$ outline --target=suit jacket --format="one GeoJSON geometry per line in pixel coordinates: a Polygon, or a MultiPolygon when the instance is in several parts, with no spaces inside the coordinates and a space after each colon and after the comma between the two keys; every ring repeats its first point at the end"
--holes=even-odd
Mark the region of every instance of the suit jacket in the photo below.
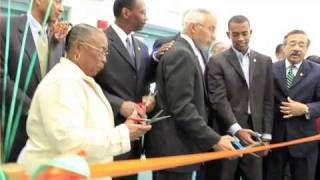
{"type": "MultiPolygon", "coordinates": [[[[19,85],[16,103],[15,112],[17,112],[18,105],[24,96],[22,116],[24,116],[20,122],[19,128],[17,136],[18,143],[23,146],[27,137],[25,131],[25,119],[28,113],[29,108],[31,103],[31,100],[36,89],[41,80],[41,77],[39,61],[36,57],[36,59],[34,68],[32,72],[30,82],[26,93],[23,92],[24,85],[26,80],[27,73],[32,59],[33,53],[37,53],[36,48],[30,28],[28,26],[28,32],[26,42],[25,51],[23,54],[23,62],[21,70],[21,77],[19,85]],[[23,134],[20,136],[19,134],[23,134]]],[[[10,108],[11,100],[13,93],[13,89],[17,73],[20,52],[25,26],[27,19],[27,15],[19,16],[12,17],[11,21],[10,40],[9,47],[8,70],[8,74],[6,104],[7,116],[8,118],[8,112],[10,108]]],[[[49,43],[48,70],[52,68],[59,60],[63,53],[63,43],[58,43],[49,38],[49,43]]],[[[5,20],[1,21],[1,33],[0,31],[1,39],[0,45],[2,53],[0,53],[0,58],[1,66],[2,70],[4,67],[6,31],[6,19],[2,18],[5,20]]],[[[1,92],[0,99],[2,103],[3,77],[3,73],[0,77],[1,88],[1,92]]],[[[14,153],[16,154],[20,152],[19,151],[14,153]]]]}
{"type": "MultiPolygon", "coordinates": [[[[8,69],[8,75],[9,79],[7,92],[8,96],[7,102],[10,103],[12,95],[13,87],[16,78],[17,72],[16,73],[19,60],[21,45],[23,38],[23,34],[25,26],[27,19],[27,15],[19,16],[12,17],[11,22],[11,28],[9,48],[8,69]]],[[[28,32],[27,36],[25,49],[25,53],[23,53],[23,62],[21,72],[21,77],[19,85],[18,97],[18,101],[23,95],[23,89],[28,69],[30,65],[33,53],[37,53],[36,48],[30,28],[28,26],[28,32]]],[[[41,80],[40,64],[38,58],[36,58],[35,64],[28,88],[25,95],[24,105],[24,115],[26,115],[30,105],[32,97],[34,93],[37,86],[41,80]]],[[[49,38],[49,50],[48,71],[57,63],[58,63],[60,58],[63,54],[63,44],[55,42],[49,38]]],[[[3,52],[0,57],[1,61],[1,68],[3,68],[5,47],[6,33],[6,18],[2,23],[1,38],[2,36],[1,48],[3,52]]],[[[1,84],[3,80],[1,75],[1,84]]],[[[9,106],[6,107],[9,108],[9,106]]]]}
{"type": "Polygon", "coordinates": [[[123,101],[127,101],[140,102],[143,95],[147,94],[149,89],[148,82],[152,81],[151,80],[152,74],[154,70],[152,70],[152,62],[149,56],[147,46],[137,39],[133,37],[133,43],[135,52],[136,62],[136,66],[131,63],[130,56],[126,48],[123,44],[120,38],[116,33],[112,27],[110,26],[105,32],[108,38],[109,46],[109,53],[107,57],[107,62],[104,68],[95,78],[97,82],[102,88],[104,92],[111,104],[116,118],[116,125],[124,122],[123,117],[119,114],[119,110],[121,105],[123,101]]]}
{"type": "MultiPolygon", "coordinates": [[[[170,118],[153,124],[153,128],[148,133],[148,137],[146,140],[146,154],[151,157],[175,155],[188,154],[201,152],[209,150],[221,137],[211,129],[207,124],[207,120],[208,114],[206,106],[206,90],[203,76],[199,62],[191,47],[185,39],[178,37],[175,44],[161,59],[157,68],[156,80],[158,92],[157,99],[157,104],[159,108],[164,109],[164,115],[170,115],[170,118]]],[[[186,166],[172,169],[168,171],[185,172],[190,172],[200,167],[199,164],[186,166]]]]}
{"type": "Polygon", "coordinates": [[[272,68],[272,63],[271,58],[252,50],[250,52],[250,63],[249,74],[250,88],[248,88],[242,69],[235,53],[232,48],[231,48],[209,60],[206,75],[206,80],[208,84],[208,88],[211,110],[216,111],[217,117],[210,119],[215,122],[211,123],[217,126],[224,133],[229,129],[232,124],[239,123],[241,127],[248,128],[248,102],[250,102],[251,114],[253,130],[258,132],[271,134],[273,115],[273,91],[272,68]]]}
{"type": "MultiPolygon", "coordinates": [[[[287,87],[286,76],[286,72],[285,61],[282,61],[274,63],[273,71],[274,77],[275,106],[274,111],[273,142],[279,142],[299,138],[305,137],[317,134],[315,120],[320,114],[320,66],[312,62],[304,60],[301,65],[294,79],[292,87],[289,90],[287,87]],[[304,115],[287,119],[284,119],[279,107],[282,101],[287,101],[288,96],[292,99],[299,102],[306,104],[309,108],[310,114],[310,119],[306,119],[304,115]]],[[[314,155],[317,151],[318,147],[318,142],[311,142],[302,144],[289,146],[288,149],[292,156],[301,157],[305,157],[310,155],[314,155]]]]}
{"type": "Polygon", "coordinates": [[[45,77],[38,87],[33,98],[27,123],[27,130],[29,138],[26,145],[19,158],[19,162],[24,164],[29,172],[36,169],[38,165],[45,163],[66,153],[77,152],[82,150],[86,152],[86,159],[91,163],[105,163],[113,161],[113,156],[130,151],[130,141],[128,129],[125,125],[114,127],[114,122],[113,113],[110,105],[102,91],[100,86],[90,77],[86,76],[80,68],[68,59],[62,58],[61,62],[54,67],[45,77]]]}

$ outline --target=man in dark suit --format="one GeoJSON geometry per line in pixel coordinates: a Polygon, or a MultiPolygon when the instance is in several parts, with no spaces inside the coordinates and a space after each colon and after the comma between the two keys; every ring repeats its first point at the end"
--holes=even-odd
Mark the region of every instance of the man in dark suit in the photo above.
{"type": "MultiPolygon", "coordinates": [[[[283,42],[286,60],[275,63],[273,68],[275,100],[273,133],[272,134],[274,143],[310,136],[317,134],[315,119],[320,116],[320,66],[310,61],[304,60],[310,41],[305,32],[300,30],[293,30],[286,35],[283,42]]],[[[301,179],[308,180],[314,180],[318,149],[318,141],[308,143],[293,145],[286,148],[276,149],[272,151],[268,160],[268,170],[267,179],[272,180],[279,180],[283,178],[285,164],[289,162],[291,178],[295,180],[301,179]]]]}
{"type": "MultiPolygon", "coordinates": [[[[27,19],[29,19],[30,24],[28,28],[25,50],[23,53],[22,61],[23,61],[21,72],[21,78],[19,84],[16,104],[15,109],[15,115],[17,112],[18,106],[21,101],[24,105],[16,137],[12,147],[11,156],[9,157],[9,161],[16,161],[21,149],[25,145],[27,137],[25,123],[32,97],[39,83],[44,76],[59,60],[63,53],[63,44],[53,40],[52,38],[47,35],[48,24],[46,24],[42,29],[42,25],[49,2],[49,0],[45,0],[43,1],[34,1],[31,13],[21,16],[11,17],[11,23],[9,47],[9,51],[8,64],[7,63],[8,70],[6,96],[6,118],[7,120],[13,93],[14,85],[17,75],[17,70],[23,37],[24,32],[27,19]],[[29,85],[25,93],[23,89],[26,82],[26,78],[29,67],[31,63],[31,59],[34,54],[37,54],[29,85]],[[42,49],[40,57],[39,43],[40,38],[45,45],[41,45],[42,49]]],[[[56,22],[63,11],[62,0],[54,0],[52,3],[51,13],[48,20],[48,23],[52,22],[56,22]]],[[[5,57],[5,43],[7,35],[6,32],[6,17],[1,23],[1,43],[0,47],[2,52],[0,56],[1,62],[1,68],[4,69],[5,57]]],[[[3,74],[0,75],[1,87],[3,89],[3,74]]],[[[0,95],[1,103],[3,97],[0,95]]]]}
{"type": "MultiPolygon", "coordinates": [[[[133,32],[141,30],[145,24],[147,19],[146,14],[146,8],[143,0],[115,0],[113,9],[116,20],[105,32],[108,38],[109,46],[108,62],[106,64],[104,68],[95,78],[97,82],[102,88],[112,106],[115,117],[115,124],[117,125],[123,123],[125,119],[135,111],[137,111],[142,117],[144,114],[137,103],[142,101],[144,95],[148,94],[149,90],[149,83],[154,77],[152,68],[153,64],[149,55],[147,46],[142,42],[133,36],[133,32]]],[[[125,159],[135,159],[140,158],[141,152],[141,142],[139,140],[132,142],[131,152],[117,157],[114,160],[125,159]]],[[[134,176],[123,177],[120,179],[137,179],[137,175],[132,175],[134,176]]],[[[149,111],[153,108],[147,107],[147,111],[149,111]]]]}
{"type": "MultiPolygon", "coordinates": [[[[216,26],[216,18],[209,12],[202,9],[191,9],[184,14],[183,21],[183,30],[173,46],[169,51],[164,54],[159,63],[157,69],[156,80],[158,92],[157,99],[157,104],[159,108],[164,109],[164,115],[170,115],[171,118],[153,124],[153,127],[149,134],[148,142],[146,142],[146,148],[147,156],[154,157],[176,155],[196,153],[207,151],[214,147],[217,150],[233,150],[231,143],[233,139],[229,136],[220,136],[207,125],[207,119],[208,115],[207,106],[207,95],[203,76],[205,65],[205,61],[199,49],[207,49],[209,45],[213,40],[216,26]]],[[[154,172],[153,177],[154,180],[191,180],[192,176],[192,172],[199,169],[200,163],[186,166],[154,172]]]]}
{"type": "MultiPolygon", "coordinates": [[[[232,47],[225,51],[210,59],[207,70],[206,79],[208,87],[211,110],[216,111],[216,116],[211,119],[214,128],[217,128],[224,134],[228,133],[239,138],[242,144],[245,146],[255,143],[256,132],[263,134],[262,139],[267,142],[271,140],[271,136],[273,112],[273,95],[272,62],[270,57],[261,54],[249,48],[249,42],[252,32],[249,21],[245,16],[238,15],[232,17],[228,23],[228,29],[227,36],[231,39],[232,47]]],[[[222,169],[214,171],[209,165],[207,169],[207,179],[227,180],[236,179],[241,177],[246,180],[262,180],[262,159],[251,155],[244,155],[243,157],[231,160],[222,160],[218,162],[212,162],[222,169]]]]}

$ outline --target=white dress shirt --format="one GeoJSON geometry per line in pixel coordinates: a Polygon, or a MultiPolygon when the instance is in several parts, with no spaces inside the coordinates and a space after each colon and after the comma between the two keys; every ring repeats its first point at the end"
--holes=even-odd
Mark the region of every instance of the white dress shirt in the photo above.
{"type": "MultiPolygon", "coordinates": [[[[39,32],[41,32],[42,28],[42,25],[29,13],[27,13],[27,16],[30,22],[30,26],[29,24],[31,31],[34,42],[35,45],[38,50],[38,40],[40,35],[39,32]]],[[[45,26],[44,31],[46,40],[48,41],[48,33],[47,35],[48,26],[45,26]]]]}
{"type": "Polygon", "coordinates": [[[99,85],[90,77],[85,75],[79,67],[69,60],[65,58],[61,58],[61,62],[54,67],[45,77],[38,86],[33,98],[27,122],[27,131],[29,138],[24,148],[20,154],[18,162],[23,164],[30,173],[39,165],[51,160],[56,157],[68,153],[72,152],[76,153],[82,150],[86,152],[86,158],[89,163],[109,162],[113,161],[113,156],[130,151],[130,140],[128,127],[124,124],[114,127],[114,119],[112,110],[99,85]]]}
{"type": "Polygon", "coordinates": [[[180,34],[181,37],[186,40],[191,47],[192,47],[193,51],[197,57],[198,62],[199,62],[202,72],[203,75],[205,71],[205,66],[206,66],[204,62],[204,60],[199,50],[196,46],[191,38],[185,34],[180,34]]]}
{"type": "MultiPolygon", "coordinates": [[[[294,64],[294,68],[292,69],[293,73],[293,74],[295,77],[302,63],[302,61],[296,64],[294,64]]],[[[292,64],[286,59],[285,62],[286,72],[286,76],[288,73],[289,69],[292,64]]]]}
{"type": "Polygon", "coordinates": [[[133,46],[133,43],[132,38],[133,32],[129,34],[125,34],[127,33],[122,30],[124,29],[122,29],[116,24],[111,24],[111,26],[115,31],[117,35],[118,35],[122,42],[125,48],[126,47],[128,49],[127,45],[127,41],[126,43],[127,39],[128,39],[133,46]]]}

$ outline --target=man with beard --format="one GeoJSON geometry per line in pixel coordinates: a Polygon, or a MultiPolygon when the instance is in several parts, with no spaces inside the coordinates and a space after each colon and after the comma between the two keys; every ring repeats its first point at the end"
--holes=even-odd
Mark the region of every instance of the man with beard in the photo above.
{"type": "MultiPolygon", "coordinates": [[[[274,80],[275,103],[274,126],[273,125],[272,142],[275,143],[316,135],[317,131],[315,119],[320,116],[320,66],[305,59],[310,42],[309,38],[303,30],[293,30],[285,36],[283,43],[286,60],[275,63],[273,68],[274,80]]],[[[282,180],[285,172],[284,166],[288,163],[290,168],[291,178],[295,180],[301,179],[308,180],[314,180],[318,149],[318,141],[289,146],[285,148],[277,149],[273,150],[268,160],[268,167],[267,180],[282,180]]]]}
{"type": "MultiPolygon", "coordinates": [[[[145,24],[147,19],[146,13],[146,9],[144,0],[115,0],[113,8],[115,19],[115,23],[110,25],[110,26],[105,32],[108,38],[109,48],[109,52],[107,56],[108,61],[103,70],[94,78],[102,88],[106,96],[110,102],[115,116],[115,125],[121,124],[136,110],[141,116],[145,116],[145,112],[139,107],[138,102],[142,101],[144,95],[148,94],[149,90],[149,81],[152,80],[154,71],[152,61],[149,56],[147,46],[143,43],[133,36],[133,32],[141,30],[145,24]]],[[[131,150],[129,153],[116,157],[115,160],[132,159],[140,158],[141,152],[141,143],[139,139],[131,143],[131,150]]],[[[137,179],[137,175],[119,178],[120,179],[137,179]]],[[[151,111],[152,107],[147,105],[147,111],[151,111]]],[[[149,103],[150,106],[155,103],[149,103]]]]}
{"type": "MultiPolygon", "coordinates": [[[[245,147],[254,143],[256,138],[256,132],[261,133],[263,142],[269,142],[271,138],[273,111],[273,91],[272,62],[270,57],[261,54],[249,48],[249,42],[252,32],[249,21],[245,16],[242,15],[232,16],[228,23],[228,29],[227,36],[231,39],[232,47],[210,59],[208,66],[206,77],[211,110],[215,112],[217,116],[210,119],[213,123],[214,127],[220,130],[222,134],[230,134],[237,137],[245,147]]],[[[207,179],[228,180],[242,178],[246,180],[262,180],[262,159],[250,154],[237,159],[216,161],[211,163],[222,169],[211,169],[210,164],[207,168],[207,179]]]]}
{"type": "MultiPolygon", "coordinates": [[[[208,49],[209,45],[214,39],[216,24],[216,19],[211,13],[206,10],[200,9],[191,9],[186,12],[183,17],[183,32],[176,38],[174,46],[162,56],[157,68],[156,80],[158,92],[157,99],[157,104],[159,108],[164,109],[164,115],[170,115],[170,118],[153,124],[153,128],[148,135],[149,142],[146,142],[147,146],[147,155],[151,157],[167,156],[196,153],[207,151],[213,148],[217,150],[234,150],[231,142],[233,139],[229,136],[221,136],[218,134],[207,125],[208,114],[207,103],[207,96],[203,74],[205,69],[205,59],[201,53],[200,49],[208,49]]],[[[153,180],[192,180],[192,172],[199,169],[200,163],[186,166],[158,171],[154,171],[153,180]]]]}

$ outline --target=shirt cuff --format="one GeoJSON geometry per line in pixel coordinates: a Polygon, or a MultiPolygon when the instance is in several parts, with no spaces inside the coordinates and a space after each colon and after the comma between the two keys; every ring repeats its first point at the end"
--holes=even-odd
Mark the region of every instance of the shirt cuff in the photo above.
{"type": "Polygon", "coordinates": [[[265,141],[271,141],[272,139],[272,135],[270,134],[263,134],[262,136],[262,140],[265,141]]]}
{"type": "Polygon", "coordinates": [[[118,135],[120,141],[119,144],[120,142],[121,153],[125,153],[129,151],[131,149],[130,140],[129,130],[125,124],[121,124],[121,125],[116,126],[116,130],[117,130],[119,137],[118,135]]]}
{"type": "Polygon", "coordinates": [[[155,62],[159,62],[159,60],[155,55],[157,51],[155,51],[152,53],[152,57],[155,62]]]}
{"type": "Polygon", "coordinates": [[[233,136],[235,136],[236,132],[237,132],[241,129],[242,129],[240,125],[238,123],[234,123],[228,130],[228,134],[229,133],[233,136]]]}

